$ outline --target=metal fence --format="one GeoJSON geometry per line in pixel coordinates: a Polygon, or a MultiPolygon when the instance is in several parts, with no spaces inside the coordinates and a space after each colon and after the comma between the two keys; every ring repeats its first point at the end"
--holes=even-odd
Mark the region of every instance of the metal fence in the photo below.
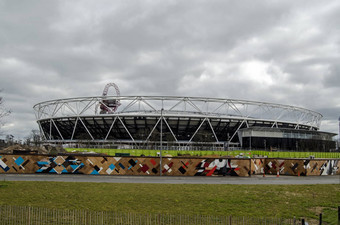
{"type": "Polygon", "coordinates": [[[200,215],[182,215],[160,214],[148,214],[125,212],[100,212],[87,210],[67,209],[54,209],[34,207],[24,206],[0,206],[0,224],[13,225],[18,225],[22,224],[27,225],[40,225],[71,224],[102,225],[106,224],[111,225],[179,225],[223,225],[246,225],[250,224],[283,225],[301,224],[301,220],[277,218],[254,218],[244,217],[222,216],[200,215]]]}

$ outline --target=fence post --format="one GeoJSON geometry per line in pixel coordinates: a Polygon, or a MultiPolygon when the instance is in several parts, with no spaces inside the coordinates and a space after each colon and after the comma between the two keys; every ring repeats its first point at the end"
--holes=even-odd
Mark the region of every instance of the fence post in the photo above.
{"type": "Polygon", "coordinates": [[[340,224],[340,206],[338,206],[338,224],[340,224]]]}
{"type": "Polygon", "coordinates": [[[319,225],[322,225],[322,213],[320,213],[319,216],[319,225]]]}
{"type": "Polygon", "coordinates": [[[31,207],[29,205],[28,212],[28,225],[30,225],[30,218],[31,214],[30,216],[31,207]]]}
{"type": "Polygon", "coordinates": [[[87,214],[86,216],[86,210],[84,210],[84,221],[86,225],[87,223],[87,216],[86,218],[87,214]]]}

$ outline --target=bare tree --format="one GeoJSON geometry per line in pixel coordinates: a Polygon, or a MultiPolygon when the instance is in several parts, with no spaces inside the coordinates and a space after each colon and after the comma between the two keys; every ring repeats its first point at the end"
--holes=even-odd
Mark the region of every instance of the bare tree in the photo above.
{"type": "Polygon", "coordinates": [[[28,137],[26,137],[26,144],[28,145],[32,145],[39,146],[41,143],[42,139],[40,133],[40,131],[39,130],[35,130],[33,129],[28,137]]]}
{"type": "Polygon", "coordinates": [[[6,135],[6,143],[12,145],[14,142],[14,136],[10,134],[8,135],[6,135]]]}
{"type": "MultiPolygon", "coordinates": [[[[2,119],[6,116],[8,116],[11,112],[11,111],[7,109],[3,106],[3,102],[4,102],[2,97],[0,95],[0,129],[1,127],[3,124],[3,123],[2,119]]],[[[0,91],[1,93],[1,89],[0,91]]]]}

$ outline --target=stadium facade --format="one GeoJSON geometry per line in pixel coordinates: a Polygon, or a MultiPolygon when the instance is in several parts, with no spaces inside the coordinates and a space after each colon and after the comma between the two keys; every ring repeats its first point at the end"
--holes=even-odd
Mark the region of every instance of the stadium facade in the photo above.
{"type": "Polygon", "coordinates": [[[72,144],[82,143],[92,144],[113,145],[119,148],[159,149],[162,144],[163,149],[184,150],[188,149],[197,150],[223,150],[240,148],[253,149],[308,151],[328,151],[335,148],[335,142],[331,139],[337,134],[318,131],[322,117],[321,113],[298,107],[286,105],[252,101],[217,98],[160,96],[110,96],[104,95],[93,97],[83,97],[53,100],[39,103],[34,106],[37,122],[45,142],[53,143],[72,144]]]}

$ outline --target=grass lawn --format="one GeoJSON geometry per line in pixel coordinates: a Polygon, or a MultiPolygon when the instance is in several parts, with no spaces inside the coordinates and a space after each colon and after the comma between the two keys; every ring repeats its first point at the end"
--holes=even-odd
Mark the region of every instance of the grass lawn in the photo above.
{"type": "Polygon", "coordinates": [[[0,181],[0,205],[33,206],[51,208],[74,209],[87,209],[97,211],[123,211],[143,213],[160,213],[181,214],[226,215],[256,217],[279,217],[286,218],[301,217],[317,219],[320,212],[324,213],[324,221],[336,221],[337,215],[337,208],[340,204],[340,185],[219,185],[203,184],[199,185],[181,184],[121,184],[99,183],[77,183],[55,182],[22,182],[0,181]]]}

